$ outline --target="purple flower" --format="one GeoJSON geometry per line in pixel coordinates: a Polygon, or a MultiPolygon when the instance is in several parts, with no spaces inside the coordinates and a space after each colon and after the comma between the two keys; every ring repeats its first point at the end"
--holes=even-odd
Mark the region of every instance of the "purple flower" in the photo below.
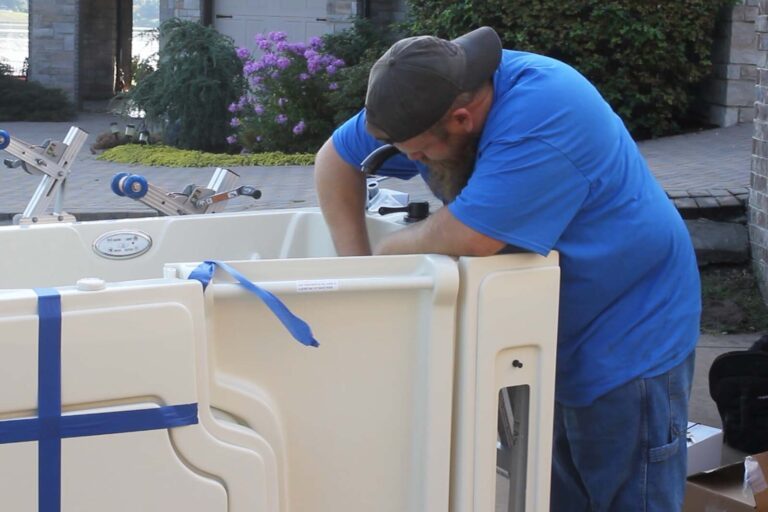
{"type": "Polygon", "coordinates": [[[338,83],[334,82],[331,82],[328,87],[329,90],[337,90],[339,87],[338,83]]]}
{"type": "Polygon", "coordinates": [[[288,99],[286,98],[282,98],[282,97],[277,100],[277,103],[279,107],[283,107],[288,103],[288,99]]]}
{"type": "Polygon", "coordinates": [[[253,108],[254,113],[258,116],[262,115],[264,112],[264,107],[260,104],[255,104],[253,108]]]}
{"type": "Polygon", "coordinates": [[[250,57],[250,53],[248,49],[243,47],[239,47],[235,50],[237,55],[241,60],[245,60],[250,57]]]}
{"type": "Polygon", "coordinates": [[[309,46],[314,49],[317,50],[321,49],[323,45],[322,43],[322,39],[316,36],[313,37],[309,39],[309,46]]]}
{"type": "Polygon", "coordinates": [[[336,59],[333,60],[332,65],[337,68],[340,68],[345,66],[345,62],[341,59],[336,58],[336,59]]]}
{"type": "Polygon", "coordinates": [[[300,73],[298,76],[299,80],[301,81],[305,81],[309,79],[310,77],[310,75],[306,73],[300,73]]]}
{"type": "Polygon", "coordinates": [[[283,124],[287,122],[288,118],[285,114],[280,114],[275,117],[275,122],[277,122],[279,124],[283,124]]]}
{"type": "Polygon", "coordinates": [[[257,46],[262,50],[266,51],[271,49],[272,45],[272,43],[268,40],[263,39],[265,40],[261,40],[257,41],[257,46]]]}
{"type": "Polygon", "coordinates": [[[310,75],[317,73],[320,70],[321,66],[321,62],[319,58],[315,57],[314,57],[307,59],[307,69],[310,75]]]}
{"type": "Polygon", "coordinates": [[[305,44],[301,42],[298,42],[293,44],[289,44],[288,49],[293,53],[297,55],[303,55],[305,52],[307,48],[305,44]]]}
{"type": "Polygon", "coordinates": [[[261,61],[248,61],[243,68],[244,74],[250,75],[259,71],[264,68],[264,63],[261,61]]]}
{"type": "Polygon", "coordinates": [[[303,120],[302,120],[293,127],[292,131],[294,135],[298,135],[302,134],[305,130],[306,129],[306,125],[303,120]]]}
{"type": "Polygon", "coordinates": [[[290,49],[290,44],[285,41],[278,41],[275,46],[276,50],[280,52],[284,52],[290,49]]]}
{"type": "Polygon", "coordinates": [[[235,144],[237,142],[237,138],[235,135],[231,135],[226,138],[227,143],[231,144],[235,144]]]}
{"type": "Polygon", "coordinates": [[[238,111],[240,109],[238,104],[236,103],[231,103],[228,107],[228,111],[232,113],[234,113],[238,111]]]}
{"type": "Polygon", "coordinates": [[[287,39],[287,33],[286,33],[282,31],[276,31],[268,33],[268,38],[275,42],[284,41],[287,39]]]}
{"type": "Polygon", "coordinates": [[[239,119],[240,118],[234,117],[230,120],[230,126],[235,128],[239,126],[240,126],[241,123],[239,119]]]}
{"type": "Polygon", "coordinates": [[[286,57],[279,57],[276,62],[277,67],[280,69],[285,69],[291,64],[291,60],[286,57]]]}
{"type": "Polygon", "coordinates": [[[260,62],[262,63],[263,67],[267,67],[276,65],[278,60],[277,56],[271,53],[268,53],[263,55],[260,62]]]}
{"type": "Polygon", "coordinates": [[[328,75],[332,75],[336,72],[337,68],[332,65],[328,65],[330,66],[327,66],[326,71],[328,75]]]}
{"type": "Polygon", "coordinates": [[[262,141],[262,137],[260,135],[256,137],[256,140],[257,142],[261,142],[262,141]]]}

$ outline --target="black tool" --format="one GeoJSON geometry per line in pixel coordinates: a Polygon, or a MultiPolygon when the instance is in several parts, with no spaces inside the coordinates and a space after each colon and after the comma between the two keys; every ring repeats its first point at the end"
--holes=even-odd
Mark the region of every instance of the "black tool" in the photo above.
{"type": "Polygon", "coordinates": [[[425,201],[419,201],[417,202],[410,202],[406,207],[380,207],[378,211],[379,215],[385,215],[400,212],[408,212],[404,220],[407,223],[414,223],[426,219],[429,215],[429,202],[425,201]]]}

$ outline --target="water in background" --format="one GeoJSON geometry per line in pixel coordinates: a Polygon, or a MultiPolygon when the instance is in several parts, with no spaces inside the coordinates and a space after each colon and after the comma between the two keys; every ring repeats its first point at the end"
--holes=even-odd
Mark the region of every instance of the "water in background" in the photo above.
{"type": "MultiPolygon", "coordinates": [[[[22,21],[0,21],[0,60],[11,66],[14,74],[21,74],[25,59],[28,57],[28,25],[26,19],[22,21]]],[[[134,27],[132,45],[132,54],[143,60],[157,52],[159,42],[154,38],[149,38],[145,35],[148,28],[134,27]]]]}
{"type": "Polygon", "coordinates": [[[28,27],[26,19],[23,21],[0,21],[0,60],[12,67],[14,74],[21,74],[24,61],[28,55],[28,27]]]}

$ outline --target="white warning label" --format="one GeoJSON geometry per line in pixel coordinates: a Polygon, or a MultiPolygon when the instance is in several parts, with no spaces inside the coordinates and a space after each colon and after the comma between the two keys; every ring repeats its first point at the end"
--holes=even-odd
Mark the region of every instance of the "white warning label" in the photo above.
{"type": "Polygon", "coordinates": [[[339,284],[338,280],[309,280],[305,281],[297,281],[296,286],[297,293],[311,293],[318,292],[337,291],[339,288],[339,284]]]}

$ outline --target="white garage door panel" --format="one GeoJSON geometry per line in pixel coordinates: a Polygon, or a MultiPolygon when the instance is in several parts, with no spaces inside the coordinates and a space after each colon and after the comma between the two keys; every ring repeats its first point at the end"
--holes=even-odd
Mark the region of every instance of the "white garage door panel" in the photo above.
{"type": "Polygon", "coordinates": [[[288,16],[309,18],[310,17],[325,17],[327,13],[327,0],[214,0],[215,13],[223,15],[250,16],[276,16],[283,17],[288,16]]]}
{"type": "Polygon", "coordinates": [[[261,17],[257,18],[244,18],[222,19],[216,20],[215,28],[220,32],[232,38],[236,47],[245,47],[253,52],[257,50],[253,37],[258,33],[266,34],[272,31],[282,31],[287,33],[289,42],[307,42],[311,37],[320,36],[333,31],[333,26],[325,22],[308,21],[291,18],[274,17],[268,18],[261,17]]]}
{"type": "Polygon", "coordinates": [[[282,31],[287,33],[289,42],[306,42],[312,37],[334,32],[334,25],[344,26],[349,23],[327,22],[327,0],[215,0],[214,27],[220,32],[232,38],[236,46],[247,48],[252,51],[256,50],[254,40],[255,34],[260,33],[266,34],[272,31],[282,31]]]}

